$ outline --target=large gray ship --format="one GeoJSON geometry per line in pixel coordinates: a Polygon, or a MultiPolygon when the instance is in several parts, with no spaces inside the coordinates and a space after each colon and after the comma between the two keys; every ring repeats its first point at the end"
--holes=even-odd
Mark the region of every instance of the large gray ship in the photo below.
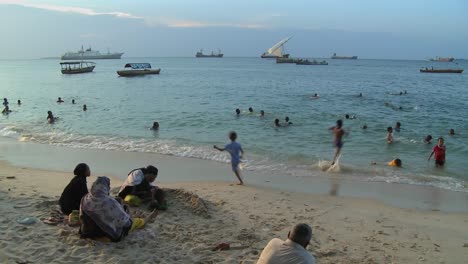
{"type": "Polygon", "coordinates": [[[102,54],[98,51],[92,50],[90,46],[88,49],[84,50],[82,45],[81,49],[77,52],[68,52],[61,56],[62,61],[63,60],[82,60],[109,59],[121,59],[121,56],[125,53],[110,53],[109,50],[106,54],[102,54]]]}

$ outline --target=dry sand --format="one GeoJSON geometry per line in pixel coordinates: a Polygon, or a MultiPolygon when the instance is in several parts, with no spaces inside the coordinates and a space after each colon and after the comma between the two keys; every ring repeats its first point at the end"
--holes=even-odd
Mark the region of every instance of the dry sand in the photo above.
{"type": "MultiPolygon", "coordinates": [[[[318,263],[468,263],[468,214],[395,208],[372,200],[297,193],[235,185],[224,182],[173,183],[161,185],[168,192],[169,210],[160,213],[154,222],[142,230],[132,233],[120,243],[107,243],[80,239],[77,228],[64,225],[52,226],[40,222],[30,225],[18,224],[17,220],[26,217],[46,218],[55,209],[62,190],[72,177],[70,173],[15,167],[0,161],[0,263],[243,263],[255,263],[261,251],[271,238],[277,237],[285,239],[291,226],[300,222],[309,223],[313,228],[313,240],[307,250],[316,256],[318,263]],[[231,249],[224,251],[212,251],[213,246],[221,242],[230,243],[231,249]]],[[[122,181],[112,178],[112,186],[117,187],[122,181]]],[[[88,181],[89,187],[95,178],[90,177],[88,181]]]]}

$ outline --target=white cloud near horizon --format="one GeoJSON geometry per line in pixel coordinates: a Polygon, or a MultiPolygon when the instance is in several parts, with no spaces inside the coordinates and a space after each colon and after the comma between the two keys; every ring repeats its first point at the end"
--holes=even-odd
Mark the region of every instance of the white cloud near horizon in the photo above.
{"type": "Polygon", "coordinates": [[[32,3],[27,1],[15,0],[0,0],[0,5],[15,5],[29,8],[33,8],[66,13],[72,13],[89,16],[97,16],[104,15],[113,16],[118,18],[137,19],[144,21],[149,26],[164,26],[172,28],[192,28],[215,27],[230,27],[237,28],[256,29],[265,28],[265,26],[260,23],[228,23],[206,22],[200,21],[169,18],[158,18],[137,16],[129,13],[116,11],[110,12],[99,12],[89,8],[78,7],[74,6],[66,6],[32,3]]]}
{"type": "Polygon", "coordinates": [[[135,16],[129,13],[121,12],[117,11],[109,12],[98,12],[92,9],[88,8],[77,7],[71,6],[63,6],[44,4],[39,4],[31,3],[26,1],[10,0],[0,0],[0,4],[7,5],[14,5],[32,8],[41,9],[52,11],[68,13],[72,13],[90,16],[108,15],[120,18],[143,19],[142,17],[135,16]]]}

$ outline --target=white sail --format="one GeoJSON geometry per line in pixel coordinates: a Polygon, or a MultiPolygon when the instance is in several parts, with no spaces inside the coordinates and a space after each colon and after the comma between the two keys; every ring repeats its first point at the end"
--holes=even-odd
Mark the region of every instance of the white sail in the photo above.
{"type": "Polygon", "coordinates": [[[292,37],[289,37],[282,40],[269,49],[265,52],[265,55],[270,55],[279,56],[279,57],[283,56],[283,45],[292,37]]]}

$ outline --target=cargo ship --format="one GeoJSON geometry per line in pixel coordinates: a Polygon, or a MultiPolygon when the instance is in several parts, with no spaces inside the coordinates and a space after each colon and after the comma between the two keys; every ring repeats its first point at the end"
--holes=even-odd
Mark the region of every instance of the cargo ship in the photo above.
{"type": "Polygon", "coordinates": [[[106,54],[102,54],[98,51],[92,50],[90,46],[88,49],[84,50],[82,45],[81,49],[77,52],[68,52],[61,56],[62,61],[63,60],[89,60],[94,59],[92,60],[99,59],[121,59],[121,56],[125,53],[110,53],[109,50],[106,54]]]}
{"type": "Polygon", "coordinates": [[[201,48],[200,51],[197,52],[195,56],[195,57],[200,58],[222,58],[224,54],[220,52],[222,51],[220,50],[218,50],[218,53],[214,53],[212,50],[211,54],[203,54],[203,50],[201,48]]]}
{"type": "Polygon", "coordinates": [[[334,54],[331,57],[331,59],[348,59],[355,60],[359,57],[355,56],[337,56],[336,53],[332,53],[334,54]]]}

